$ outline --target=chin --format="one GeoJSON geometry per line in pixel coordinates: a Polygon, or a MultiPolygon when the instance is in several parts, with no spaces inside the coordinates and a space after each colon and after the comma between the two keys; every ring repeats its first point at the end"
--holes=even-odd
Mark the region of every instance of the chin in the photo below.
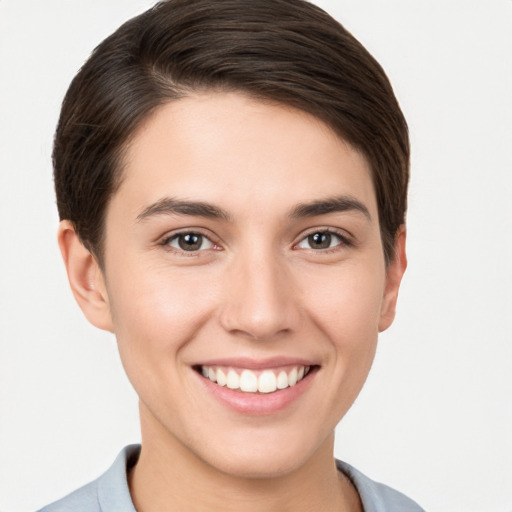
{"type": "Polygon", "coordinates": [[[229,476],[247,479],[273,479],[285,476],[295,471],[302,466],[303,461],[298,458],[296,453],[294,457],[273,456],[271,460],[267,457],[242,455],[236,460],[228,460],[216,461],[216,469],[229,476]]]}
{"type": "Polygon", "coordinates": [[[286,436],[284,441],[283,436],[273,440],[263,435],[261,439],[254,439],[250,442],[241,440],[228,446],[224,444],[222,451],[210,450],[204,459],[208,464],[224,474],[236,477],[252,479],[267,479],[283,477],[296,471],[306,464],[318,449],[318,445],[306,439],[295,439],[291,436],[286,436]]]}

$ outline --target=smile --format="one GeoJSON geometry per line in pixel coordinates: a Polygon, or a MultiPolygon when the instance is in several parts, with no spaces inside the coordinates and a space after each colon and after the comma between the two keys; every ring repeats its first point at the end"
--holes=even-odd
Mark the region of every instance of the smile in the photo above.
{"type": "Polygon", "coordinates": [[[255,371],[247,369],[237,370],[227,367],[209,366],[201,365],[200,371],[204,377],[222,387],[226,387],[232,390],[238,390],[243,393],[271,393],[294,386],[304,378],[309,372],[311,367],[302,365],[295,366],[289,369],[267,369],[255,371]]]}

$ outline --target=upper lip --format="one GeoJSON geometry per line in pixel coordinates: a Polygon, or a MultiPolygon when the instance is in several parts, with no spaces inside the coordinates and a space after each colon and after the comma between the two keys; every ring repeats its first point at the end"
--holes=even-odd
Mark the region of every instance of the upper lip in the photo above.
{"type": "Polygon", "coordinates": [[[210,359],[196,363],[194,366],[218,366],[259,370],[269,369],[278,367],[289,366],[313,366],[319,364],[312,360],[294,357],[278,356],[269,358],[259,359],[245,357],[229,358],[222,358],[210,359]]]}

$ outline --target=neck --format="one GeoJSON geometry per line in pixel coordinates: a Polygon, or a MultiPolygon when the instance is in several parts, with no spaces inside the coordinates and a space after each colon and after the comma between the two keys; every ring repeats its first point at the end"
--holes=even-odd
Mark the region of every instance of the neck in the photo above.
{"type": "Polygon", "coordinates": [[[155,432],[155,427],[142,424],[142,448],[139,461],[129,474],[129,487],[136,510],[140,512],[181,512],[190,511],[229,512],[234,511],[257,512],[308,512],[321,510],[331,512],[362,512],[359,496],[346,476],[337,471],[333,456],[334,434],[330,435],[316,452],[302,466],[291,472],[280,476],[258,478],[227,474],[200,459],[174,437],[155,432]]]}

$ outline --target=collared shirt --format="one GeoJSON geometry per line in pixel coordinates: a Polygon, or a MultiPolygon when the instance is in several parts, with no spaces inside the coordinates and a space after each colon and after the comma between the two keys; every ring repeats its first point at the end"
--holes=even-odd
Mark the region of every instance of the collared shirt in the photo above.
{"type": "MultiPolygon", "coordinates": [[[[129,445],[122,450],[111,467],[99,478],[58,501],[43,508],[38,512],[136,512],[129,491],[127,479],[127,472],[137,462],[140,451],[140,445],[129,445]]],[[[408,497],[389,487],[373,481],[348,464],[336,460],[338,470],[343,472],[352,482],[359,493],[365,512],[425,512],[422,508],[408,497]]]]}

